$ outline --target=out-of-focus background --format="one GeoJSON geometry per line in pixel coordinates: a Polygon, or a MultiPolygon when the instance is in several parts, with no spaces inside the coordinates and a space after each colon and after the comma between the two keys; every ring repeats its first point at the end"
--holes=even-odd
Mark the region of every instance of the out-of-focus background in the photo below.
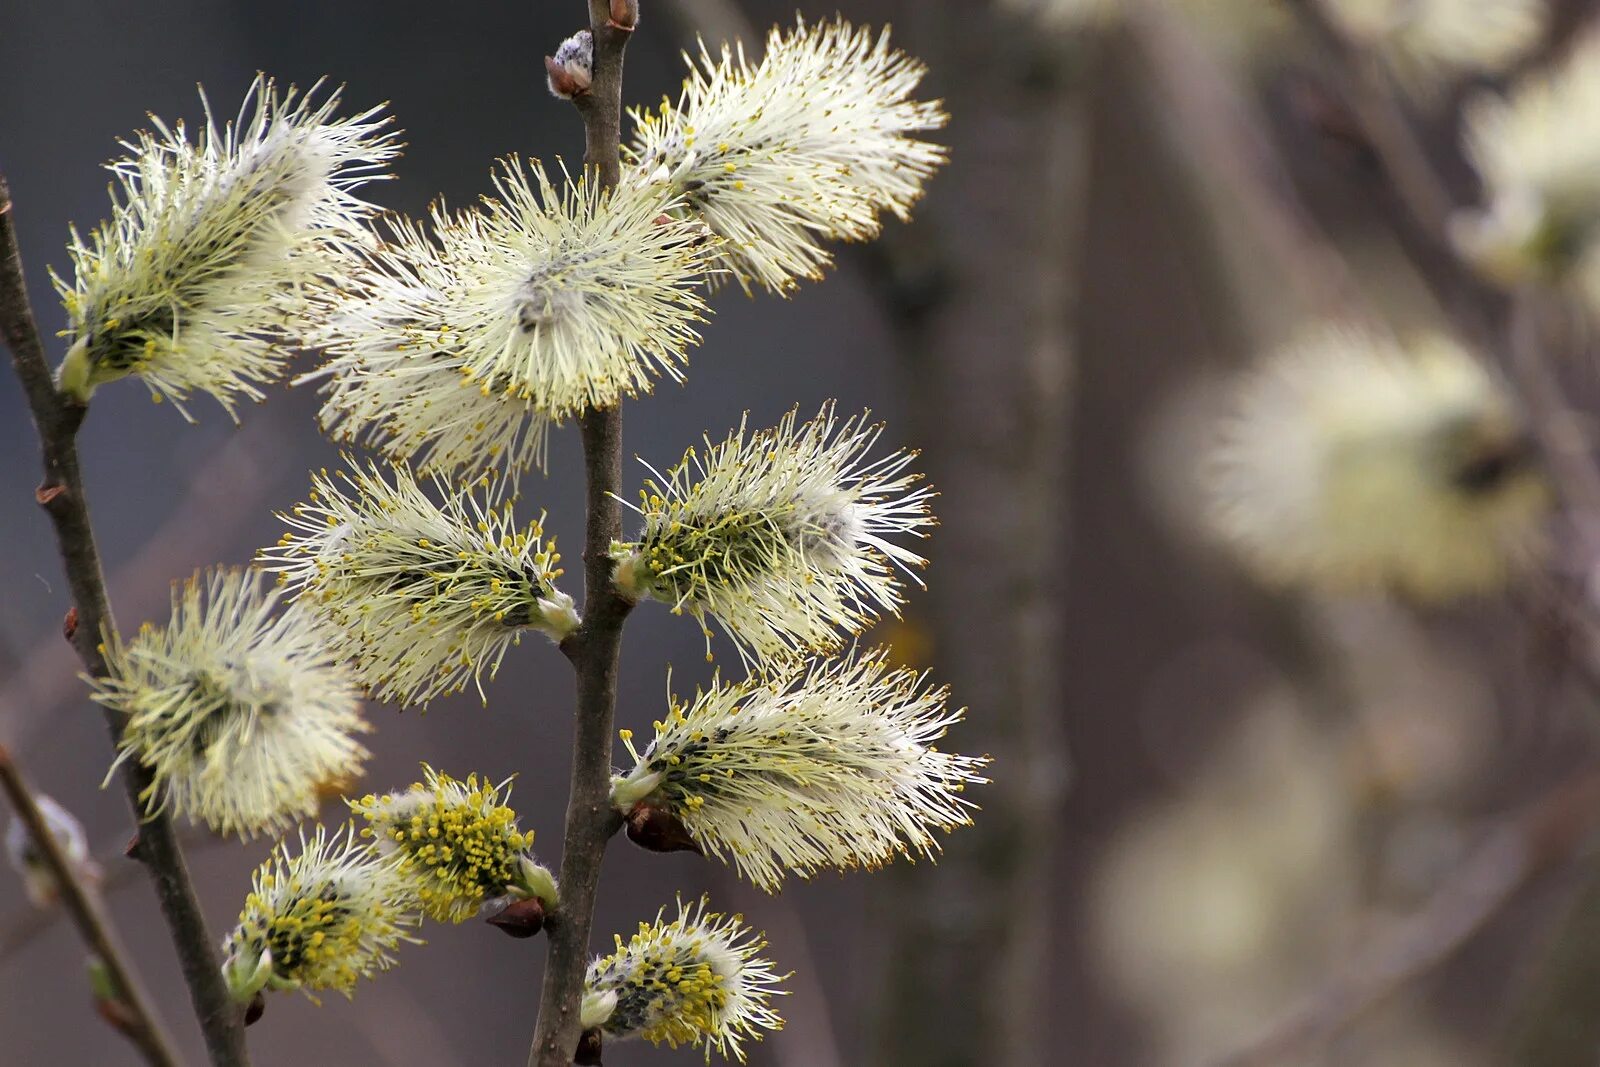
{"type": "MultiPolygon", "coordinates": [[[[951,158],[915,215],[872,246],[839,248],[836,270],[785,300],[722,291],[686,382],[627,406],[626,449],[659,465],[749,413],[755,426],[833,398],[888,420],[887,440],[919,448],[940,496],[926,592],[870,636],[949,683],[971,714],[949,746],[995,756],[977,824],[952,836],[941,861],[797,882],[770,899],[695,857],[646,855],[619,838],[607,854],[595,948],[684,892],[746,914],[792,977],[785,1031],[750,1049],[751,1063],[778,1067],[1267,1064],[1389,1065],[1595,1064],[1600,1046],[1600,875],[1577,846],[1594,806],[1593,700],[1566,668],[1559,625],[1508,601],[1426,612],[1380,598],[1307,599],[1265,593],[1196,532],[1196,463],[1225,378],[1353,287],[1402,327],[1439,319],[1378,164],[1340,109],[1315,42],[1281,25],[1264,46],[1246,17],[1209,30],[1160,4],[1127,4],[1128,20],[1064,33],[1025,1],[836,0],[851,21],[893,25],[898,44],[929,63],[926,91],[947,101],[951,158]]],[[[570,107],[544,92],[541,58],[584,19],[579,2],[10,2],[0,5],[0,152],[42,327],[64,324],[46,268],[66,269],[67,223],[89,228],[107,212],[103,164],[147,114],[197,119],[196,82],[227,112],[258,70],[304,85],[328,75],[355,107],[388,100],[410,147],[376,200],[405,213],[476,198],[497,155],[581,156],[581,128],[570,107]]],[[[127,381],[99,391],[81,438],[89,491],[120,623],[164,619],[170,582],[212,563],[246,563],[337,450],[317,434],[314,390],[281,388],[234,423],[201,400],[192,426],[127,381]]],[[[120,854],[131,828],[120,791],[100,789],[111,753],[59,627],[68,596],[45,519],[32,504],[37,450],[19,388],[0,373],[0,731],[33,781],[81,817],[107,870],[110,907],[169,1024],[197,1060],[201,1046],[150,889],[120,854]]],[[[544,947],[474,925],[438,927],[350,1002],[277,996],[250,1036],[257,1064],[521,1064],[533,1024],[544,947]]],[[[423,759],[453,774],[516,775],[515,804],[553,863],[565,804],[572,682],[560,653],[534,640],[509,657],[483,706],[472,696],[439,702],[425,715],[374,706],[368,788],[403,786],[423,759]]],[[[9,1065],[133,1063],[130,1048],[91,1014],[76,933],[0,876],[0,1062],[9,1065]]],[[[648,0],[628,58],[626,100],[644,105],[677,91],[687,41],[793,20],[793,2],[648,0]]],[[[619,725],[646,727],[662,710],[667,663],[681,692],[709,676],[696,626],[646,605],[629,622],[619,725]]],[[[229,926],[270,841],[217,842],[194,830],[189,860],[218,936],[229,926]]],[[[522,487],[575,556],[583,506],[577,439],[556,432],[548,472],[522,487]]],[[[1440,90],[1414,105],[1423,130],[1448,161],[1461,102],[1482,79],[1440,90]]],[[[1565,2],[1527,66],[1561,52],[1591,5],[1565,2]]],[[[695,1053],[621,1044],[605,1052],[612,1067],[690,1059],[695,1053]]],[[[1287,19],[1275,0],[1252,0],[1263,19],[1287,19]]]]}

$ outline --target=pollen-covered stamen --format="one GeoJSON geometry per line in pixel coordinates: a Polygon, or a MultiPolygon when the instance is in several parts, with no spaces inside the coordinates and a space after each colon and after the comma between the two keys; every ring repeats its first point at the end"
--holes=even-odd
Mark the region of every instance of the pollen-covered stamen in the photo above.
{"type": "Polygon", "coordinates": [[[260,399],[259,384],[276,378],[289,354],[284,342],[296,340],[308,327],[312,294],[343,274],[353,251],[367,240],[362,224],[376,210],[351,192],[374,176],[399,149],[376,110],[337,120],[338,91],[313,103],[316,86],[303,97],[258,76],[236,120],[219,127],[206,105],[206,125],[192,143],[183,124],[161,124],[125,144],[132,155],[111,165],[118,183],[112,218],[84,239],[73,232],[74,280],[54,279],[68,311],[71,346],[60,372],[61,388],[82,401],[99,385],[134,372],[142,376],[155,394],[181,402],[194,389],[210,393],[230,411],[239,396],[260,399]]]}
{"type": "Polygon", "coordinates": [[[118,760],[136,759],[153,773],[144,799],[151,809],[170,808],[200,820],[220,832],[250,835],[283,826],[316,810],[325,787],[357,777],[368,754],[354,736],[369,729],[360,715],[357,680],[329,651],[330,636],[312,615],[294,606],[284,607],[277,592],[263,591],[255,574],[222,570],[190,580],[174,592],[172,618],[163,629],[146,625],[132,640],[107,642],[108,677],[96,680],[95,700],[125,715],[118,760]]]}
{"type": "Polygon", "coordinates": [[[562,573],[554,539],[545,542],[541,520],[519,528],[510,502],[492,503],[496,490],[486,484],[457,491],[436,479],[437,503],[421,488],[409,470],[394,466],[392,484],[376,465],[331,477],[324,471],[316,477],[310,500],[283,517],[292,531],[261,556],[300,600],[330,621],[337,650],[355,661],[374,694],[404,704],[421,703],[465,687],[495,673],[507,650],[530,628],[560,641],[579,625],[572,599],[554,585],[562,573]]]}
{"type": "Polygon", "coordinates": [[[921,557],[889,539],[896,534],[923,536],[933,521],[927,510],[932,493],[906,470],[915,454],[900,451],[875,460],[867,458],[882,430],[858,418],[838,420],[830,403],[813,419],[802,424],[794,410],[774,429],[751,434],[744,424],[723,442],[690,452],[667,475],[648,480],[636,508],[645,524],[635,541],[614,546],[617,585],[627,596],[653,598],[704,619],[715,617],[747,658],[786,659],[808,651],[835,649],[843,642],[838,631],[858,632],[883,612],[897,612],[901,599],[899,576],[922,564],[921,557]]]}
{"type": "Polygon", "coordinates": [[[806,877],[822,868],[876,867],[903,853],[930,854],[938,848],[932,832],[969,824],[972,805],[963,795],[967,785],[985,782],[980,772],[987,760],[942,752],[934,745],[963,714],[947,707],[947,694],[915,671],[892,669],[881,651],[815,662],[808,668],[727,685],[719,680],[687,702],[672,699],[667,719],[654,723],[654,737],[642,753],[634,747],[631,730],[621,732],[635,767],[613,780],[612,804],[629,816],[630,837],[651,848],[680,827],[701,851],[729,862],[764,890],[776,891],[789,871],[806,877]]]}
{"type": "Polygon", "coordinates": [[[557,905],[554,877],[530,858],[533,833],[518,831],[516,813],[502,801],[509,799],[509,781],[493,787],[473,774],[460,781],[424,765],[425,780],[403,791],[382,796],[369,795],[350,807],[368,822],[362,834],[373,839],[380,853],[397,856],[401,873],[412,881],[425,913],[442,921],[465,922],[496,898],[539,899],[546,909],[557,905]]]}
{"type": "Polygon", "coordinates": [[[414,941],[409,932],[416,923],[416,900],[390,860],[383,860],[357,842],[351,826],[331,836],[319,825],[310,841],[300,837],[301,851],[293,856],[284,844],[257,871],[238,924],[225,941],[223,975],[235,1000],[245,1004],[264,989],[301,989],[309,995],[326,988],[350,995],[357,980],[393,965],[392,951],[403,941],[414,941]]]}
{"type": "Polygon", "coordinates": [[[660,913],[653,924],[640,924],[639,931],[626,944],[617,936],[615,953],[591,963],[586,978],[580,1012],[580,1025],[617,1039],[641,1037],[655,1044],[687,1044],[744,1061],[742,1042],[782,1028],[782,1021],[769,1004],[782,978],[760,954],[766,943],[744,926],[741,919],[707,912],[704,898],[692,905],[679,904],[678,917],[667,923],[660,913]]]}

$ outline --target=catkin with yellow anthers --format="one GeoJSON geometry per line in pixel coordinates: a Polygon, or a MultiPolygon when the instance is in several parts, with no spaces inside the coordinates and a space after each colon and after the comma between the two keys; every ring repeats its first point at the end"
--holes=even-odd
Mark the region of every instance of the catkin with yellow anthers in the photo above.
{"type": "Polygon", "coordinates": [[[262,561],[298,599],[329,622],[337,652],[352,659],[373,695],[405,705],[422,704],[475,683],[482,695],[482,675],[493,676],[505,654],[531,628],[559,641],[579,624],[571,598],[554,585],[563,572],[554,539],[544,540],[541,520],[519,527],[509,501],[493,502],[497,491],[487,482],[460,490],[435,479],[436,503],[404,466],[394,466],[387,476],[376,464],[331,476],[325,471],[315,476],[309,500],[281,516],[291,529],[278,544],[261,552],[262,561]]]}
{"type": "Polygon", "coordinates": [[[1600,314],[1600,143],[1587,134],[1600,119],[1600,31],[1583,35],[1559,63],[1524,76],[1504,94],[1484,92],[1469,100],[1464,110],[1465,145],[1482,181],[1485,201],[1480,208],[1460,213],[1451,230],[1458,246],[1490,277],[1507,286],[1532,283],[1562,287],[1587,304],[1592,314],[1600,314]]]}
{"type": "Polygon", "coordinates": [[[369,795],[349,805],[367,823],[361,834],[372,839],[379,854],[397,857],[401,874],[410,881],[426,915],[441,921],[463,922],[504,898],[537,898],[552,911],[557,903],[554,877],[531,858],[533,833],[518,831],[516,813],[503,802],[509,799],[509,781],[494,786],[472,774],[462,781],[424,766],[424,781],[385,796],[369,795]]]}
{"type": "Polygon", "coordinates": [[[392,860],[381,858],[357,840],[351,825],[331,835],[320,825],[308,842],[302,833],[299,852],[292,854],[284,843],[257,870],[239,922],[224,942],[223,975],[234,998],[245,1003],[262,990],[300,989],[313,997],[317,991],[332,990],[351,996],[357,980],[393,966],[393,952],[403,941],[415,941],[410,932],[417,922],[417,901],[392,860]]]}
{"type": "Polygon", "coordinates": [[[811,420],[801,423],[793,410],[773,429],[751,433],[745,424],[720,443],[689,451],[666,475],[647,481],[635,510],[644,518],[636,539],[613,547],[618,585],[627,595],[652,598],[700,619],[715,618],[748,660],[791,660],[809,652],[834,650],[844,642],[840,632],[858,632],[884,612],[897,612],[901,601],[900,577],[924,563],[921,557],[888,539],[896,535],[924,536],[934,522],[927,507],[933,493],[906,470],[916,454],[903,451],[868,459],[882,429],[857,416],[839,421],[830,402],[811,420]]]}
{"type": "Polygon", "coordinates": [[[828,239],[862,240],[878,235],[885,212],[905,219],[933,172],[945,160],[945,150],[914,135],[941,127],[947,119],[940,104],[912,99],[926,68],[889,44],[888,34],[855,27],[842,20],[808,26],[802,20],[790,31],[771,30],[760,62],[748,62],[740,45],[714,58],[703,45],[677,103],[632,114],[638,129],[629,151],[635,182],[663,184],[720,239],[719,260],[744,285],[785,292],[803,278],[819,278],[832,258],[820,243],[828,239]]]}
{"type": "Polygon", "coordinates": [[[516,471],[541,460],[548,426],[649,391],[661,375],[679,380],[707,308],[703,291],[712,249],[699,225],[678,217],[677,199],[661,188],[631,185],[608,191],[587,176],[549,175],[540,163],[505,159],[494,178],[497,195],[464,212],[435,207],[428,227],[403,220],[323,310],[322,342],[331,357],[316,377],[326,377],[323,427],[342,437],[363,440],[430,471],[516,471]]]}
{"type": "Polygon", "coordinates": [[[354,673],[333,653],[334,637],[312,613],[297,605],[284,605],[280,592],[264,588],[255,572],[217,569],[174,588],[171,617],[164,627],[146,625],[131,639],[106,642],[107,676],[92,679],[94,699],[122,716],[118,763],[132,758],[150,770],[153,782],[143,798],[152,811],[167,809],[203,822],[220,833],[248,835],[279,830],[316,811],[325,788],[357,779],[368,753],[355,737],[369,729],[360,713],[359,687],[354,673]]]}
{"type": "Polygon", "coordinates": [[[613,804],[625,814],[639,804],[671,813],[706,854],[727,860],[759,887],[775,893],[790,872],[806,877],[823,868],[876,867],[903,853],[932,854],[938,846],[932,832],[971,823],[965,786],[986,782],[979,772],[988,759],[944,753],[934,745],[964,714],[948,708],[946,689],[929,687],[925,674],[891,667],[882,651],[868,651],[738,683],[716,681],[689,701],[672,700],[666,720],[654,723],[654,737],[641,754],[626,730],[622,737],[635,766],[612,781],[613,804]]]}
{"type": "Polygon", "coordinates": [[[1272,356],[1242,381],[1233,412],[1218,431],[1207,474],[1213,527],[1251,569],[1270,581],[1326,592],[1389,591],[1434,602],[1498,590],[1539,558],[1550,497],[1525,429],[1511,398],[1479,362],[1447,337],[1426,334],[1404,344],[1375,331],[1329,326],[1272,356]]]}
{"type": "Polygon", "coordinates": [[[304,96],[259,75],[247,94],[238,119],[219,125],[205,100],[205,124],[192,142],[184,125],[161,123],[127,143],[131,155],[109,165],[115,177],[112,218],[84,237],[72,233],[73,278],[53,278],[67,310],[70,348],[59,374],[62,390],[84,402],[98,385],[132,374],[142,377],[156,399],[167,397],[179,405],[194,390],[210,394],[231,414],[239,398],[261,399],[260,385],[278,378],[297,343],[309,332],[313,295],[337,286],[352,265],[355,251],[371,240],[364,225],[377,208],[355,197],[354,189],[377,176],[399,148],[378,108],[337,119],[338,90],[314,100],[320,83],[304,96]]]}
{"type": "Polygon", "coordinates": [[[766,943],[742,923],[742,917],[707,913],[704,897],[694,904],[679,903],[677,917],[668,923],[660,912],[653,923],[641,923],[638,932],[625,944],[619,935],[614,953],[591,962],[586,975],[580,1012],[581,1025],[615,1039],[643,1038],[655,1044],[690,1045],[744,1062],[743,1042],[782,1028],[782,1021],[771,1006],[771,997],[785,993],[776,987],[784,979],[760,953],[766,943]]]}

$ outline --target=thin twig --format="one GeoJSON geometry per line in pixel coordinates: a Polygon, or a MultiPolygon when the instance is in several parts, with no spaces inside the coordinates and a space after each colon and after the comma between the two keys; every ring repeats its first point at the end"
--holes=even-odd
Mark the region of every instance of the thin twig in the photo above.
{"type": "Polygon", "coordinates": [[[1364,131],[1383,166],[1394,189],[1425,235],[1434,240],[1445,236],[1454,207],[1453,198],[1418,139],[1413,135],[1409,121],[1372,58],[1361,51],[1330,18],[1322,0],[1285,0],[1331,62],[1331,72],[1339,92],[1364,131]]]}
{"type": "MultiPolygon", "coordinates": [[[[39,936],[53,927],[61,914],[58,909],[42,909],[29,906],[19,910],[0,922],[0,964],[30,945],[39,936]]],[[[140,876],[141,866],[127,856],[128,837],[125,833],[115,846],[95,850],[96,863],[105,873],[95,887],[99,899],[106,900],[140,876]]],[[[227,840],[207,831],[193,829],[180,832],[180,840],[189,855],[227,844],[227,840]]]]}
{"type": "Polygon", "coordinates": [[[1217,184],[1234,192],[1233,202],[1248,216],[1254,236],[1266,245],[1276,269],[1281,270],[1307,305],[1322,315],[1371,314],[1343,259],[1299,195],[1251,106],[1165,8],[1147,1],[1131,5],[1128,21],[1133,34],[1150,58],[1149,69],[1157,76],[1172,117],[1169,128],[1217,184]]]}
{"type": "MultiPolygon", "coordinates": [[[[621,537],[621,406],[589,412],[580,420],[586,474],[585,599],[582,625],[561,646],[575,668],[577,689],[575,734],[560,880],[560,907],[547,925],[548,950],[537,1024],[528,1059],[529,1067],[565,1067],[572,1063],[581,1033],[579,1009],[601,864],[607,843],[622,824],[609,799],[618,664],[623,624],[633,604],[619,594],[612,580],[611,544],[621,537]]],[[[638,4],[588,0],[594,48],[591,89],[575,98],[586,132],[585,166],[590,179],[612,188],[620,182],[621,90],[624,52],[631,33],[638,16],[638,4]],[[613,18],[613,6],[623,9],[620,21],[613,18]]]]}
{"type": "Polygon", "coordinates": [[[1395,929],[1383,932],[1355,963],[1307,998],[1304,1004],[1246,1047],[1213,1061],[1210,1067],[1267,1067],[1306,1062],[1313,1052],[1401,987],[1440,966],[1479,933],[1534,879],[1573,860],[1592,840],[1600,824],[1600,771],[1592,770],[1559,785],[1546,796],[1489,833],[1422,909],[1395,929]]]}
{"type": "MultiPolygon", "coordinates": [[[[218,558],[237,542],[237,534],[263,509],[260,504],[291,459],[275,442],[284,430],[271,407],[264,409],[188,475],[180,498],[134,553],[110,573],[107,585],[117,587],[121,603],[141,612],[156,604],[165,607],[173,577],[192,567],[195,560],[218,558]]],[[[21,750],[29,750],[43,730],[54,728],[59,712],[73,700],[81,699],[82,688],[76,676],[74,651],[53,627],[19,655],[18,661],[30,666],[0,683],[0,720],[6,723],[12,742],[21,750]]]]}
{"type": "MultiPolygon", "coordinates": [[[[25,393],[41,447],[45,476],[35,496],[51,519],[79,621],[72,641],[87,672],[98,677],[107,673],[101,641],[116,631],[77,456],[76,435],[88,410],[58,394],[29,300],[11,212],[13,205],[5,178],[0,174],[0,332],[13,356],[13,365],[25,393]]],[[[217,951],[189,875],[173,824],[168,814],[146,815],[143,798],[151,786],[150,772],[136,760],[124,761],[120,776],[136,819],[142,820],[137,856],[149,870],[211,1058],[218,1067],[242,1067],[248,1063],[241,1009],[233,1002],[222,979],[217,951]]],[[[114,743],[121,737],[121,717],[108,709],[105,718],[114,743]]]]}
{"type": "MultiPolygon", "coordinates": [[[[1517,291],[1512,301],[1507,328],[1510,363],[1528,405],[1540,415],[1534,427],[1543,452],[1561,484],[1571,506],[1588,522],[1600,521],[1600,474],[1552,367],[1543,342],[1544,333],[1541,320],[1545,303],[1539,291],[1528,288],[1517,291]]],[[[1592,536],[1592,529],[1582,532],[1592,536]]]]}
{"type": "Polygon", "coordinates": [[[0,785],[29,832],[33,848],[50,870],[58,896],[96,959],[105,967],[116,989],[117,1028],[139,1049],[147,1062],[155,1067],[174,1067],[181,1062],[161,1024],[148,995],[115,936],[99,899],[82,880],[78,866],[66,855],[7,748],[0,746],[0,785]]]}

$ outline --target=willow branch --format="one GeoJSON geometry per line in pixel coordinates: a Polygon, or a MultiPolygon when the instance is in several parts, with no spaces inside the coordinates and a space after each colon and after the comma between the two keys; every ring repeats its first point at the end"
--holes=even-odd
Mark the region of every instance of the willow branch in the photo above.
{"type": "MultiPolygon", "coordinates": [[[[192,568],[195,560],[217,558],[233,544],[254,515],[265,509],[262,503],[290,461],[284,450],[273,446],[285,429],[271,407],[264,408],[187,476],[181,495],[140,547],[112,570],[107,584],[116,586],[123,605],[167,604],[172,576],[192,568]]],[[[73,665],[75,653],[52,628],[21,653],[18,662],[30,665],[27,672],[15,672],[0,685],[0,719],[9,725],[11,741],[21,750],[29,750],[42,731],[50,728],[64,708],[82,695],[73,665]]],[[[195,840],[216,841],[216,836],[185,833],[183,842],[187,850],[195,840]]],[[[125,834],[115,850],[121,859],[125,834]]]]}
{"type": "Polygon", "coordinates": [[[1164,7],[1147,2],[1133,4],[1129,19],[1132,32],[1150,58],[1149,68],[1159,81],[1171,115],[1170,132],[1220,185],[1234,191],[1237,207],[1248,216],[1254,236],[1266,246],[1274,262],[1308,305],[1323,315],[1371,314],[1343,259],[1303,201],[1250,105],[1164,7]]]}
{"type": "MultiPolygon", "coordinates": [[[[621,406],[587,413],[580,421],[586,476],[585,597],[582,626],[561,645],[576,673],[576,723],[557,912],[547,924],[548,946],[538,1020],[528,1059],[529,1067],[565,1067],[572,1063],[581,1033],[579,1009],[600,870],[606,844],[622,824],[610,801],[611,752],[622,628],[632,604],[618,592],[612,580],[611,544],[621,536],[621,406]]],[[[638,4],[589,0],[590,22],[594,43],[591,89],[574,98],[586,130],[585,165],[589,178],[612,188],[620,181],[621,92],[624,51],[632,31],[615,23],[636,24],[638,4]],[[612,7],[621,8],[622,19],[614,21],[612,7]]]]}
{"type": "Polygon", "coordinates": [[[1372,57],[1362,52],[1330,18],[1322,0],[1286,0],[1323,53],[1331,60],[1330,71],[1340,95],[1365,132],[1396,193],[1425,235],[1433,240],[1445,234],[1454,209],[1453,198],[1411,128],[1410,123],[1372,57]]]}
{"type": "MultiPolygon", "coordinates": [[[[58,394],[28,297],[12,216],[13,205],[5,179],[0,175],[0,328],[27,400],[41,447],[45,476],[35,495],[52,523],[78,618],[73,643],[85,670],[102,677],[107,671],[100,641],[115,628],[79,465],[76,436],[88,409],[58,394]]],[[[124,761],[120,777],[136,819],[142,820],[136,856],[150,873],[211,1058],[218,1067],[242,1067],[248,1063],[241,1011],[232,1001],[222,979],[217,951],[187,870],[174,826],[168,814],[145,815],[143,797],[152,784],[149,772],[137,760],[124,761]]],[[[105,717],[114,744],[121,738],[121,717],[108,709],[105,717]]]]}
{"type": "Polygon", "coordinates": [[[28,831],[34,849],[51,874],[57,894],[93,954],[112,979],[116,994],[114,1026],[137,1047],[147,1062],[155,1067],[176,1067],[180,1062],[134,969],[129,964],[97,897],[83,880],[79,867],[66,855],[22,775],[6,749],[0,745],[0,785],[28,831]]]}
{"type": "Polygon", "coordinates": [[[1539,801],[1490,832],[1420,911],[1374,941],[1353,966],[1344,970],[1252,1044],[1212,1062],[1211,1067],[1264,1067],[1309,1061],[1317,1049],[1393,993],[1444,963],[1481,931],[1534,879],[1573,860],[1593,839],[1600,826],[1600,771],[1590,771],[1558,786],[1539,801]]]}
{"type": "MultiPolygon", "coordinates": [[[[0,922],[0,965],[24,949],[38,937],[52,928],[61,916],[59,910],[24,906],[0,922]]],[[[128,862],[127,851],[128,841],[125,834],[114,846],[95,850],[94,861],[105,874],[94,887],[98,899],[104,901],[113,898],[117,892],[141,876],[139,864],[128,862]]],[[[180,840],[190,855],[226,844],[226,839],[206,832],[191,830],[181,834],[180,840]]]]}

